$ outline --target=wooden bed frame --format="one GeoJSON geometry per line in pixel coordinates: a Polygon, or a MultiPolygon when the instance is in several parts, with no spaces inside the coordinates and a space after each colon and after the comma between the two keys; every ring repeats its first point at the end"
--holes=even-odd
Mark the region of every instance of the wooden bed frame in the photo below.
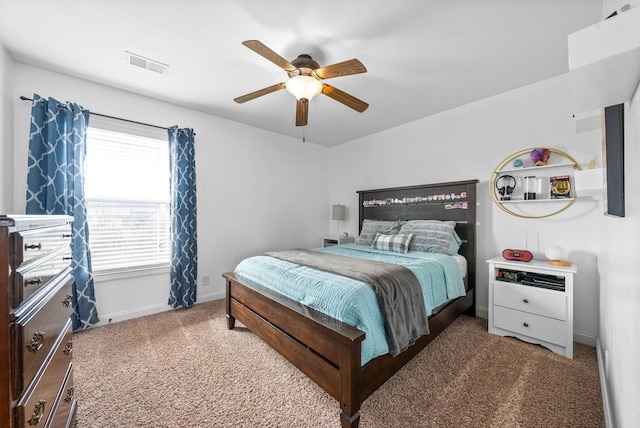
{"type": "Polygon", "coordinates": [[[423,336],[413,345],[395,358],[388,354],[376,358],[361,367],[361,343],[365,337],[365,333],[347,324],[321,313],[257,284],[241,283],[232,272],[223,274],[226,281],[226,305],[227,327],[233,330],[236,319],[275,349],[340,403],[342,427],[357,428],[359,423],[361,403],[437,336],[463,312],[475,317],[476,215],[476,180],[396,188],[359,191],[359,212],[360,230],[364,219],[393,220],[429,219],[457,221],[456,230],[463,242],[459,252],[467,258],[466,295],[441,306],[429,319],[430,334],[423,336]]]}

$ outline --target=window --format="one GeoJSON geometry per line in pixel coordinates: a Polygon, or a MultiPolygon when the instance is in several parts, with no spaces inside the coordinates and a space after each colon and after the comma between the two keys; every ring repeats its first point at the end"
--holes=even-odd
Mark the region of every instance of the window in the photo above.
{"type": "MultiPolygon", "coordinates": [[[[85,192],[93,270],[97,274],[168,266],[170,255],[169,218],[169,159],[167,138],[159,139],[160,135],[139,135],[91,126],[94,121],[93,115],[87,133],[87,151],[85,169],[85,192]]],[[[104,124],[102,118],[97,124],[104,124]]],[[[149,133],[143,130],[140,134],[149,133]]]]}

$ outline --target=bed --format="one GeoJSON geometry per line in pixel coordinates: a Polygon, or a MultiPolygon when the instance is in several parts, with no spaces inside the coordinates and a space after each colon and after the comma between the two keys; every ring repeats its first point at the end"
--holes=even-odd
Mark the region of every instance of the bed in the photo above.
{"type": "Polygon", "coordinates": [[[400,353],[376,355],[372,358],[363,358],[363,348],[367,354],[365,332],[345,322],[284,295],[257,280],[249,280],[246,275],[237,275],[232,272],[222,274],[226,281],[226,305],[227,327],[233,329],[237,320],[276,350],[339,402],[341,427],[358,428],[361,403],[437,336],[462,313],[475,316],[476,221],[476,180],[463,181],[393,188],[358,191],[360,235],[363,226],[375,222],[405,222],[421,220],[437,220],[443,222],[455,222],[455,231],[461,242],[457,253],[464,258],[463,295],[429,309],[428,334],[421,335],[400,353]]]}

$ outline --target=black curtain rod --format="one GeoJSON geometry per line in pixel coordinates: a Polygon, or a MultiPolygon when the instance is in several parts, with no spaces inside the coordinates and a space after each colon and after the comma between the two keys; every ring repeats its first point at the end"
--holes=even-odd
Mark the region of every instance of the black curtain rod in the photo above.
{"type": "MultiPolygon", "coordinates": [[[[89,111],[91,115],[94,115],[106,118],[132,123],[140,125],[152,127],[165,130],[169,129],[169,128],[151,124],[140,122],[122,118],[117,117],[89,111]]],[[[33,99],[24,96],[20,96],[20,99],[24,101],[33,101],[33,99]]]]}

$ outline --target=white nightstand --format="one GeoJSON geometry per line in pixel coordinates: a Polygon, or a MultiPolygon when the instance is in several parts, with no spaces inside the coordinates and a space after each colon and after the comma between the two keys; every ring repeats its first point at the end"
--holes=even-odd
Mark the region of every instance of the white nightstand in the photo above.
{"type": "Polygon", "coordinates": [[[533,260],[529,262],[509,261],[500,256],[487,261],[489,265],[489,312],[488,329],[490,333],[503,336],[513,336],[530,343],[539,344],[568,358],[573,358],[573,276],[577,271],[577,265],[563,266],[552,265],[547,261],[533,260]]]}
{"type": "Polygon", "coordinates": [[[353,243],[355,242],[355,238],[353,237],[333,236],[326,236],[322,238],[322,247],[327,247],[335,245],[340,245],[349,243],[353,243]]]}

